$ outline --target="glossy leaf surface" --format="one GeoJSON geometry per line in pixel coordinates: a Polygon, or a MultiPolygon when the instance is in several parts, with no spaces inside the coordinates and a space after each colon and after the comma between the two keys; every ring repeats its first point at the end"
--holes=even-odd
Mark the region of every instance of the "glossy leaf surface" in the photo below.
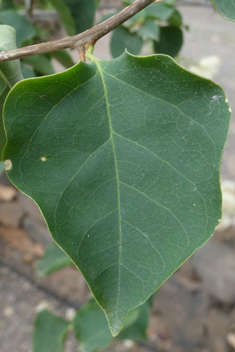
{"type": "Polygon", "coordinates": [[[219,14],[225,18],[229,20],[235,21],[235,0],[211,0],[219,14]]]}
{"type": "Polygon", "coordinates": [[[222,89],[210,81],[196,76],[181,68],[169,56],[157,55],[146,57],[135,57],[126,53],[117,59],[105,62],[89,56],[94,62],[90,64],[80,63],[61,74],[23,81],[16,85],[9,95],[5,107],[4,118],[8,141],[3,158],[13,167],[7,173],[12,182],[39,205],[54,239],[80,269],[97,300],[106,313],[112,333],[116,335],[120,330],[129,311],[141,304],[199,247],[203,245],[214,232],[221,216],[221,196],[219,180],[219,169],[231,114],[222,89]]]}
{"type": "Polygon", "coordinates": [[[38,314],[35,322],[33,338],[33,352],[62,352],[66,335],[68,330],[69,322],[60,317],[56,316],[48,311],[44,310],[38,314]]]}
{"type": "Polygon", "coordinates": [[[51,245],[49,245],[44,255],[37,263],[37,269],[38,271],[40,276],[45,276],[50,274],[67,266],[73,265],[72,264],[72,262],[70,258],[61,250],[57,244],[53,242],[51,245]]]}

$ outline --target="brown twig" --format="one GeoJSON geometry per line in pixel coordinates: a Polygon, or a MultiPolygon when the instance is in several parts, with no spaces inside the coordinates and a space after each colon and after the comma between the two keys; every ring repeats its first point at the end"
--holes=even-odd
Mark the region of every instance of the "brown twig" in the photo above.
{"type": "Polygon", "coordinates": [[[164,1],[162,0],[135,0],[134,3],[127,7],[117,14],[113,16],[107,20],[84,32],[80,34],[74,36],[68,37],[62,39],[39,44],[29,46],[18,49],[13,50],[0,53],[0,63],[2,62],[9,61],[35,55],[47,53],[63,49],[72,48],[76,48],[79,52],[81,59],[85,57],[85,50],[87,50],[90,45],[94,45],[96,41],[108,33],[112,30],[116,28],[130,18],[152,3],[156,1],[164,1]]]}

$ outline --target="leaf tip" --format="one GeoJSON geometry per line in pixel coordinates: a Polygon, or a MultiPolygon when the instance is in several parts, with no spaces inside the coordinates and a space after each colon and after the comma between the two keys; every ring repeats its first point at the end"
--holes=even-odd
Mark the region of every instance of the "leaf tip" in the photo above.
{"type": "Polygon", "coordinates": [[[128,311],[124,312],[126,313],[121,314],[121,316],[117,314],[108,314],[106,311],[105,314],[108,321],[109,328],[113,337],[116,337],[121,331],[128,314],[128,311]]]}

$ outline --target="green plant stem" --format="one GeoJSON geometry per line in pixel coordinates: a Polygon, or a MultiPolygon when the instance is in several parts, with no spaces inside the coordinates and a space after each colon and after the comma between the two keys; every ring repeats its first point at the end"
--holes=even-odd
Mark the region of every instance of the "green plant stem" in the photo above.
{"type": "Polygon", "coordinates": [[[0,68],[0,78],[2,78],[2,79],[7,85],[11,90],[12,88],[12,86],[4,74],[0,68]]]}
{"type": "Polygon", "coordinates": [[[93,60],[93,54],[92,56],[94,49],[94,45],[90,45],[88,48],[88,49],[86,53],[86,58],[91,61],[93,60]]]}

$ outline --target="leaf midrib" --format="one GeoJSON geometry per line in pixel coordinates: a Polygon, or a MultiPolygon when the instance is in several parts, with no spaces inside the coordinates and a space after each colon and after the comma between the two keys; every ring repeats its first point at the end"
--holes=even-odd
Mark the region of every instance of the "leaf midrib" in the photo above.
{"type": "Polygon", "coordinates": [[[113,136],[114,132],[112,125],[112,123],[109,105],[108,98],[108,93],[107,89],[103,72],[98,60],[94,58],[94,61],[97,66],[102,82],[104,91],[104,95],[107,109],[107,113],[108,117],[110,132],[110,138],[112,146],[114,158],[116,176],[117,184],[118,209],[119,221],[119,266],[118,271],[119,269],[118,286],[117,296],[116,309],[116,319],[118,315],[118,311],[120,292],[121,270],[121,263],[122,257],[121,253],[122,239],[121,212],[120,205],[120,182],[117,164],[117,159],[113,136]]]}

